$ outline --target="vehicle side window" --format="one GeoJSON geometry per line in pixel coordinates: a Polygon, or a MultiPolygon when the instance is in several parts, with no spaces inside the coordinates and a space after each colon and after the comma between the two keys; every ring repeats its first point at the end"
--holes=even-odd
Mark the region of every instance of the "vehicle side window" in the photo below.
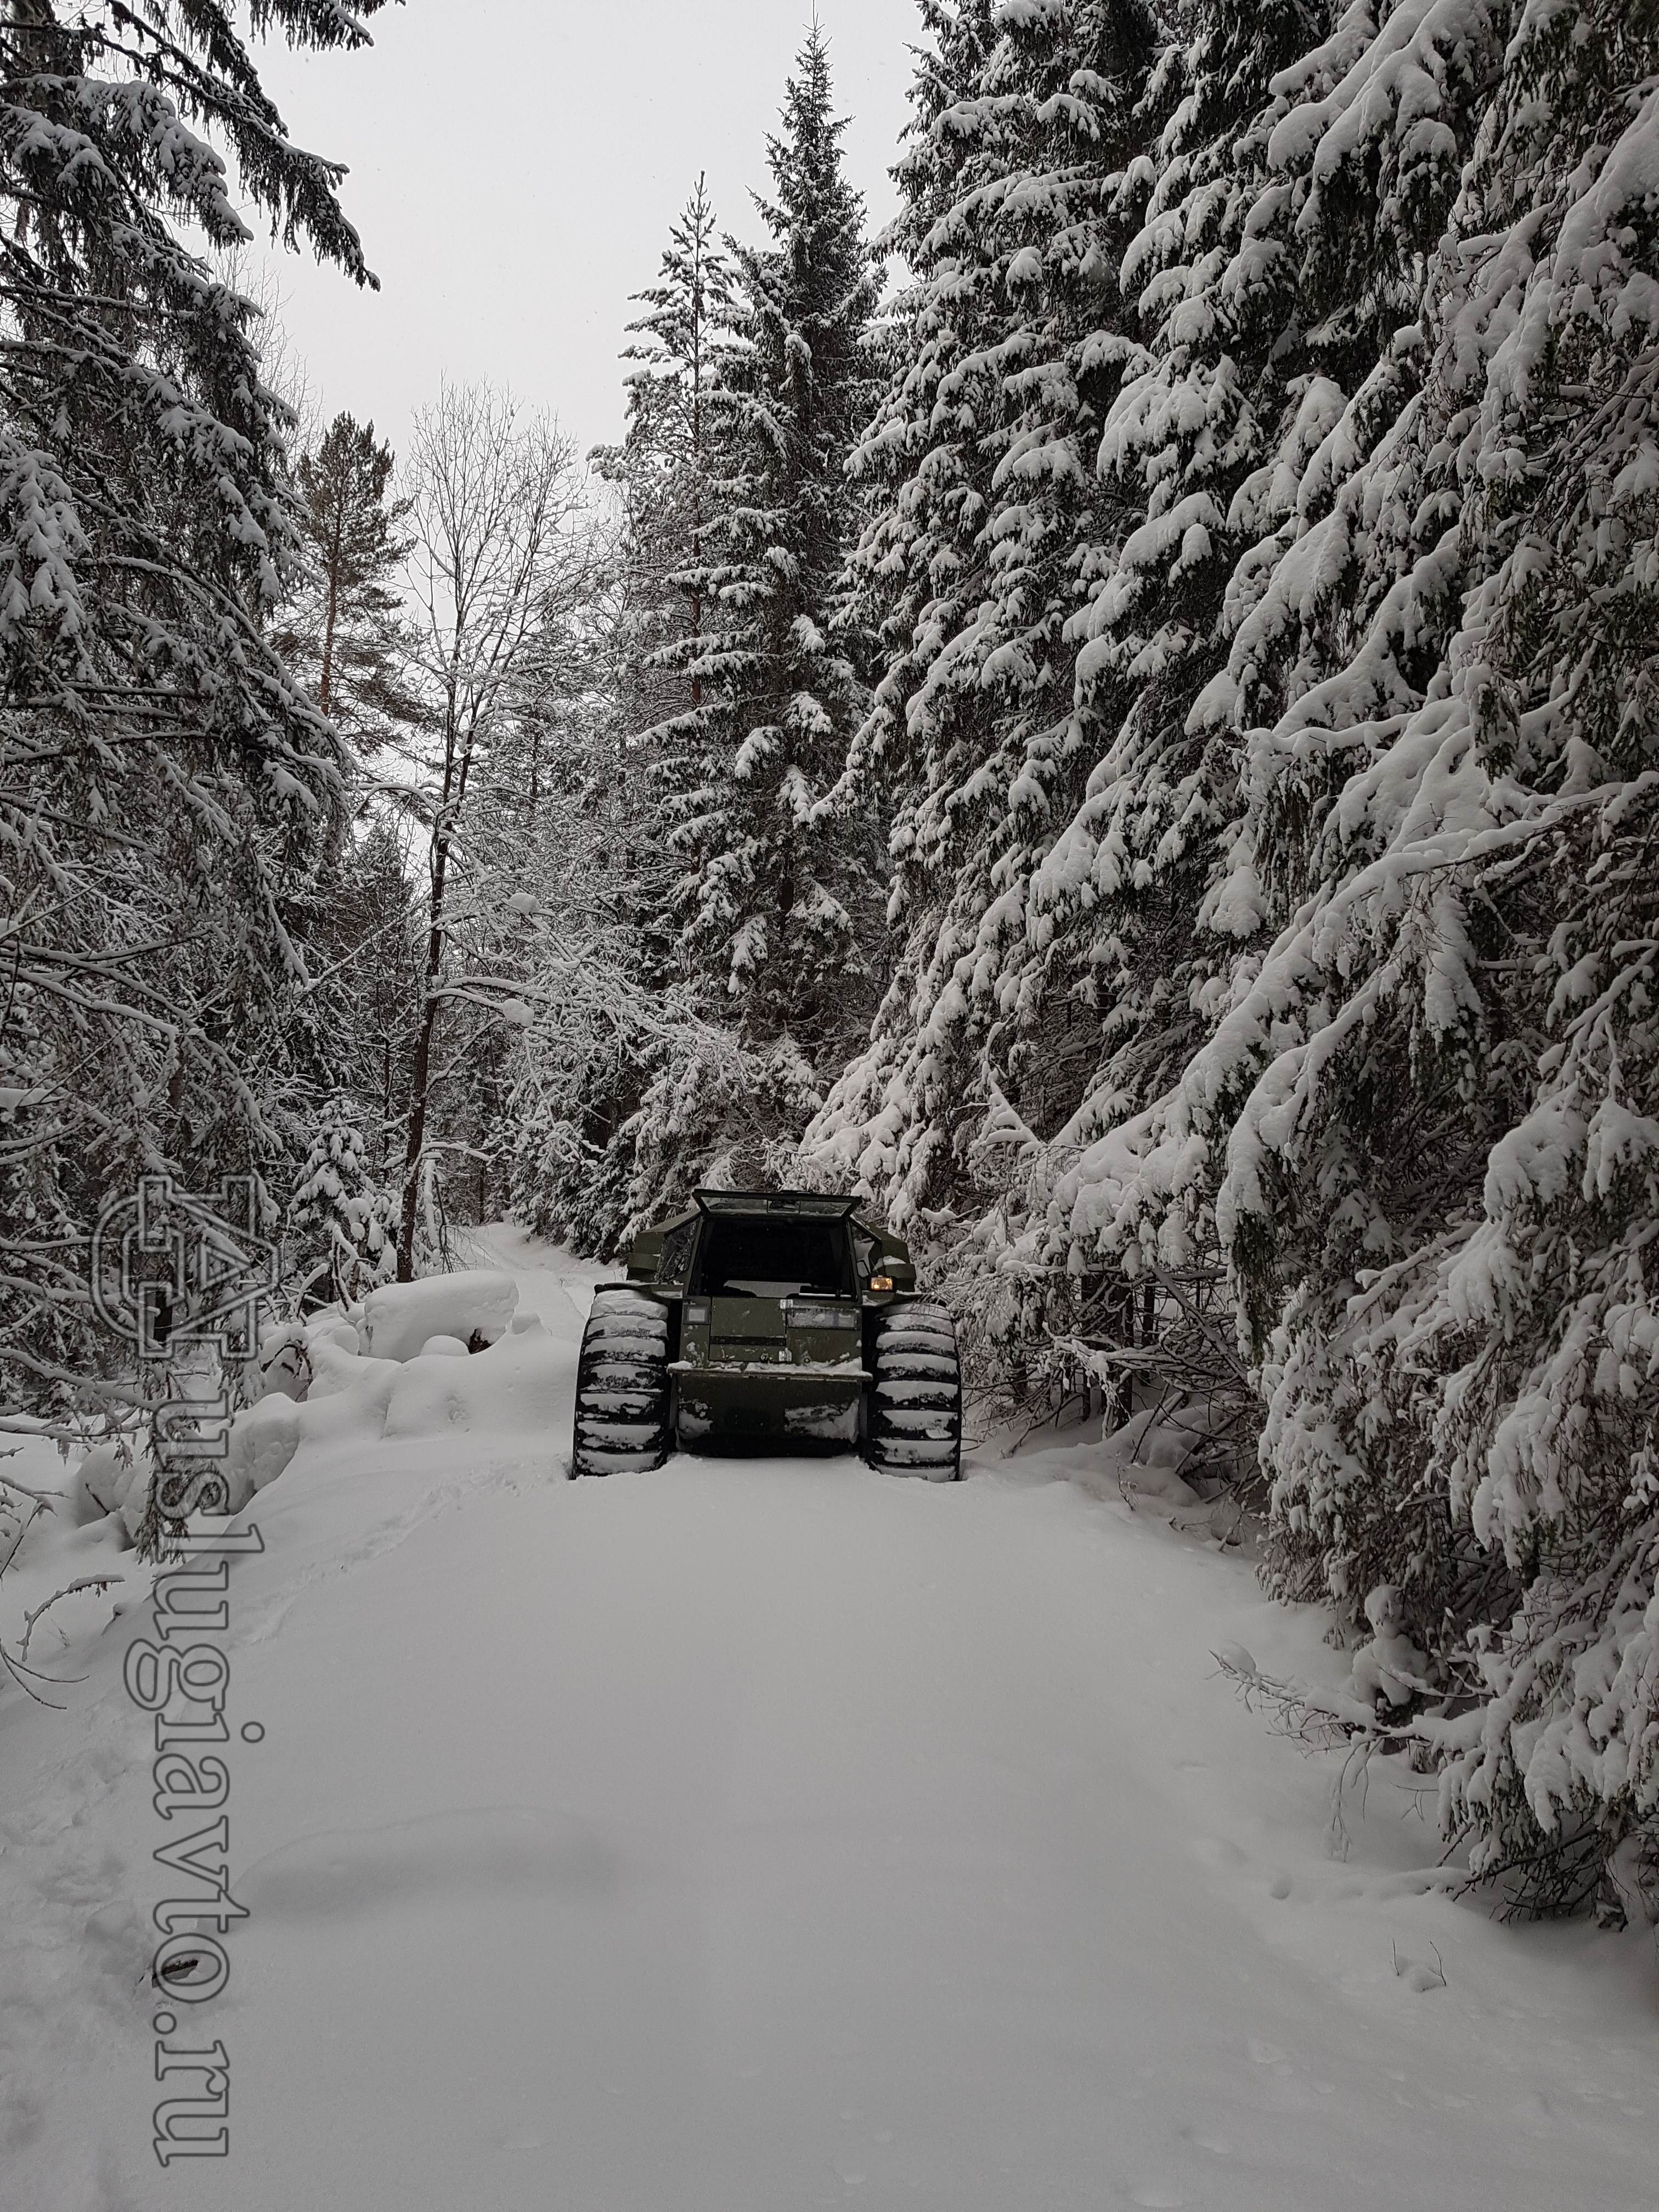
{"type": "Polygon", "coordinates": [[[665,1286],[683,1286],[688,1273],[698,1225],[696,1219],[682,1224],[664,1237],[657,1279],[665,1286]]]}

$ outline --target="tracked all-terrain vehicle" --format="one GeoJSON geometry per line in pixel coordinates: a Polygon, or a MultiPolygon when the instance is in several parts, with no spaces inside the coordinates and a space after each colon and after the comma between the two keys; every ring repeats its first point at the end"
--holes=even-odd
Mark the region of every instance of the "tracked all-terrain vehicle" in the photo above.
{"type": "Polygon", "coordinates": [[[945,1307],[915,1295],[915,1273],[902,1241],[860,1214],[856,1198],[790,1191],[758,1194],[700,1190],[693,1209],[636,1237],[627,1260],[628,1281],[596,1291],[578,1362],[572,1476],[657,1468],[675,1449],[861,1451],[873,1467],[940,1481],[961,1474],[962,1390],[954,1323],[945,1307]]]}

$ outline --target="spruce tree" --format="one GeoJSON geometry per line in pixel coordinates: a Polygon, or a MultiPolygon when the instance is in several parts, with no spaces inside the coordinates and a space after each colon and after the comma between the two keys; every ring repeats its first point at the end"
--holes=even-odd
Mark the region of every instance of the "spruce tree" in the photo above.
{"type": "MultiPolygon", "coordinates": [[[[332,735],[270,648],[269,632],[301,553],[285,456],[293,417],[259,377],[255,306],[214,276],[186,237],[226,252],[248,239],[236,195],[361,282],[373,281],[336,196],[339,169],[292,146],[226,5],[161,10],[33,0],[0,23],[0,203],[9,337],[0,358],[0,854],[7,972],[0,1008],[0,1330],[7,1395],[47,1405],[110,1359],[96,1345],[86,1286],[87,1239],[103,1204],[160,1173],[206,1195],[231,1171],[256,1177],[268,1225],[280,1216],[284,1115],[318,1057],[314,1014],[292,922],[335,833],[341,787],[332,735]]],[[[315,0],[269,0],[254,13],[301,45],[361,46],[362,16],[315,0]]]]}
{"type": "Polygon", "coordinates": [[[719,236],[704,176],[700,176],[671,233],[656,282],[633,297],[645,310],[630,323],[623,358],[635,364],[626,379],[628,421],[623,446],[601,450],[594,458],[623,495],[629,692],[618,702],[625,726],[636,732],[661,723],[684,707],[701,704],[702,678],[684,670],[700,658],[703,625],[702,575],[713,510],[711,477],[715,423],[709,399],[718,380],[725,328],[732,307],[732,265],[719,236]]]}
{"type": "Polygon", "coordinates": [[[1382,1589],[1428,1657],[1426,1711],[1402,1723],[1443,1768],[1443,1813],[1520,1909],[1632,1908],[1619,1869],[1655,1858],[1659,1709],[1641,1624],[1655,1606],[1655,1310],[1645,1259],[1655,1204],[1656,1060],[1649,988],[1656,522],[1650,463],[1659,416],[1644,309],[1659,273],[1650,165],[1659,133],[1659,27],[1651,11],[1575,5],[1486,20],[1481,43],[1426,20],[1410,47],[1364,55],[1322,116],[1317,182],[1337,211],[1354,177],[1462,152],[1450,227],[1425,266],[1420,312],[1383,367],[1405,398],[1357,453],[1335,500],[1273,568],[1231,675],[1279,711],[1252,735],[1250,836],[1282,906],[1278,939],[1183,1085],[1188,1118],[1209,1144],[1246,1327],[1263,1360],[1274,1485],[1270,1571],[1282,1591],[1322,1590],[1356,1634],[1382,1589]]]}
{"type": "Polygon", "coordinates": [[[1511,1910],[1630,1909],[1656,1855],[1656,1711],[1647,1628],[1655,1599],[1654,1316],[1644,1258],[1655,1200],[1650,884],[1654,386],[1644,308],[1659,272],[1648,166],[1659,135],[1652,13],[1587,6],[1359,11],[1255,80],[1261,105],[1240,124],[1254,22],[1220,9],[1200,21],[1145,238],[1130,259],[1152,318],[1152,374],[1105,448],[1112,470],[1141,469],[1148,526],[1128,538],[1091,616],[1095,696],[1127,677],[1143,688],[1060,860],[1133,945],[1164,874],[1193,925],[1144,970],[1187,1030],[1131,995],[1128,1073],[1040,1164],[1049,1213],[1017,1256],[1085,1269],[1103,1257],[1169,1273],[1193,1237],[1213,1236],[1266,1413],[1269,1580],[1282,1595],[1330,1601],[1369,1696],[1377,1624],[1388,1620],[1422,1661],[1377,1728],[1443,1770],[1442,1815],[1511,1910]],[[1225,589],[1182,598],[1187,530],[1224,552],[1225,589]]]}
{"type": "Polygon", "coordinates": [[[715,469],[706,555],[683,572],[682,586],[699,609],[700,631],[675,658],[693,690],[692,703],[654,733],[663,765],[659,828],[682,870],[674,892],[681,957],[712,1006],[725,1006],[750,1047],[774,1054],[788,1097],[775,1117],[781,1133],[816,1089],[815,1064],[834,1057],[866,975],[859,910],[869,902],[869,869],[860,832],[827,805],[863,710],[858,651],[842,627],[841,572],[858,522],[845,462],[871,395],[866,332],[877,292],[860,198],[844,177],[841,143],[846,125],[833,115],[827,41],[816,26],[803,46],[769,150],[774,196],[756,201],[769,237],[761,247],[731,246],[737,274],[719,383],[708,399],[715,418],[715,469]]]}
{"type": "Polygon", "coordinates": [[[1023,1085],[1023,1110],[1047,1134],[1078,1102],[1097,1057],[1097,1032],[1078,1020],[1068,976],[1052,992],[1024,923],[1030,877],[1048,850],[1091,733],[1076,712],[1077,623],[1099,567],[1098,537],[1122,512],[1095,484],[1095,453],[1109,408],[1143,357],[1117,297],[1117,269],[1145,205],[1149,130],[1142,112],[1158,43],[1151,16],[1132,0],[1015,11],[968,0],[927,10],[937,46],[919,58],[899,236],[914,273],[899,362],[855,465],[878,490],[879,509],[858,552],[862,608],[881,637],[884,665],[851,766],[891,793],[899,960],[868,1051],[843,1079],[809,1142],[823,1172],[866,1179],[898,1217],[973,1223],[1007,1165],[979,1148],[1023,1085]]]}
{"type": "Polygon", "coordinates": [[[1138,1157],[1161,1131],[1162,1104],[1226,1001],[1233,975],[1257,952],[1265,909],[1240,832],[1242,744],[1212,692],[1267,536],[1312,488],[1310,464],[1343,419],[1354,379],[1376,361],[1380,319],[1344,297],[1323,320],[1308,312],[1298,222],[1307,179],[1289,183],[1273,155],[1274,133],[1295,109],[1314,104],[1344,64],[1320,46],[1330,14],[1320,0],[1272,0],[1247,11],[1216,1],[1188,11],[1185,35],[1164,49],[1149,93],[1151,189],[1115,270],[1131,349],[1121,387],[1103,416],[1094,463],[1103,529],[1081,558],[1085,601],[1072,620],[1078,718],[1085,736],[1050,848],[1033,875],[1025,918],[1027,942],[1040,950],[1051,1002],[1067,991],[1089,1011],[1092,1066],[1061,1119],[1045,1127],[1028,1112],[1020,1133],[1042,1139],[1041,1155],[1028,1150],[1023,1258],[1048,1295],[1027,1302],[1042,1324],[1066,1315],[1073,1340],[1103,1373],[1136,1372],[1224,1405],[1248,1462],[1258,1418],[1224,1317],[1225,1262],[1203,1206],[1162,1212],[1146,1238],[1123,1234],[1077,1162],[1138,1157]]]}
{"type": "Polygon", "coordinates": [[[611,1250],[655,1194],[635,1196],[635,1141],[643,1101],[663,1073],[668,1030],[651,1015],[652,1003],[678,1005],[684,986],[672,896],[679,865],[654,827],[675,797],[699,781],[696,713],[703,704],[704,680],[699,668],[705,626],[703,574],[714,517],[714,392],[732,307],[732,268],[702,176],[671,230],[656,281],[633,297],[642,311],[628,325],[627,428],[623,442],[593,457],[621,496],[615,594],[601,630],[607,726],[591,731],[585,760],[566,799],[611,827],[602,865],[583,866],[583,892],[604,929],[603,966],[619,984],[628,1015],[532,1038],[532,1057],[515,1091],[515,1204],[522,1214],[585,1250],[611,1250]],[[692,731],[665,726],[691,713],[692,731]]]}

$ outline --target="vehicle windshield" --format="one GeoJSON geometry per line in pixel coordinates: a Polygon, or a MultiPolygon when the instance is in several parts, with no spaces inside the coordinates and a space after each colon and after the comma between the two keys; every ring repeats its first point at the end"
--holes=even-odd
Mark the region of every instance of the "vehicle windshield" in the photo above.
{"type": "Polygon", "coordinates": [[[716,1296],[778,1297],[799,1295],[839,1296],[851,1293],[849,1239],[843,1221],[724,1218],[714,1215],[706,1221],[695,1288],[716,1296]]]}

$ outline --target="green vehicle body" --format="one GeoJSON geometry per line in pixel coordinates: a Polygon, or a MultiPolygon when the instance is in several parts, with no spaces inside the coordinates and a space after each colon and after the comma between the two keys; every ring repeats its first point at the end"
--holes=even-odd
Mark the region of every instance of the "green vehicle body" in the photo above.
{"type": "Polygon", "coordinates": [[[744,1193],[700,1190],[691,1208],[640,1234],[629,1254],[627,1282],[596,1286],[575,1372],[570,1472],[573,1478],[656,1470],[678,1449],[861,1452],[874,1470],[951,1482],[962,1476],[963,1391],[955,1322],[944,1305],[917,1295],[915,1268],[902,1241],[860,1211],[857,1197],[785,1190],[744,1193]]]}
{"type": "Polygon", "coordinates": [[[637,1235],[626,1259],[628,1284],[671,1310],[671,1425],[681,1448],[763,1446],[842,1450],[859,1448],[865,1441],[872,1342],[878,1317],[915,1292],[915,1272],[904,1242],[860,1212],[855,1197],[784,1190],[767,1193],[697,1192],[693,1207],[637,1235]]]}

